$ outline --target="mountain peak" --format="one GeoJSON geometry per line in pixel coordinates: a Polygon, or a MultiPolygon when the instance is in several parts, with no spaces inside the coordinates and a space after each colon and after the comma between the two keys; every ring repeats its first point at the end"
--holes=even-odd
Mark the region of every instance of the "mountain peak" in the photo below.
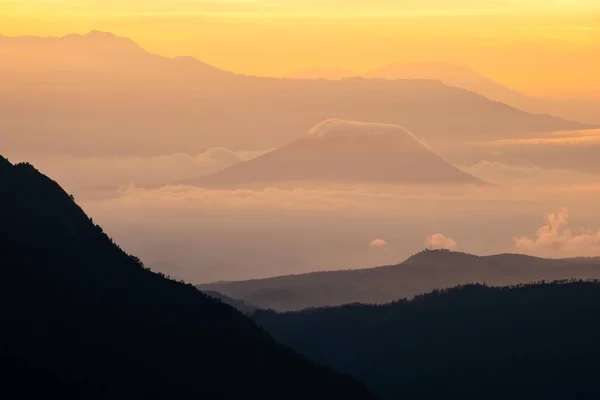
{"type": "Polygon", "coordinates": [[[66,39],[71,38],[71,39],[76,38],[91,40],[117,41],[124,41],[133,42],[130,38],[120,37],[110,32],[97,30],[92,30],[83,34],[79,34],[75,33],[67,35],[62,38],[66,39]]]}
{"type": "Polygon", "coordinates": [[[12,164],[8,159],[1,155],[0,156],[0,166],[12,166],[12,164]]]}
{"type": "Polygon", "coordinates": [[[254,184],[268,184],[307,182],[322,182],[388,184],[440,184],[444,185],[485,184],[481,180],[463,172],[444,160],[408,130],[398,125],[349,121],[337,119],[328,119],[316,125],[302,138],[252,160],[234,165],[226,169],[187,183],[198,184],[202,186],[234,186],[254,184]]]}
{"type": "Polygon", "coordinates": [[[0,173],[6,171],[10,170],[13,167],[11,163],[5,158],[1,155],[0,156],[0,173]]]}
{"type": "Polygon", "coordinates": [[[437,249],[431,250],[427,249],[412,256],[402,263],[403,265],[426,264],[438,264],[442,265],[449,262],[480,259],[480,256],[462,252],[458,252],[445,249],[437,249]]]}
{"type": "Polygon", "coordinates": [[[93,30],[82,36],[85,36],[89,37],[108,38],[117,38],[117,36],[110,32],[95,30],[93,30]]]}
{"type": "Polygon", "coordinates": [[[305,138],[328,139],[343,137],[358,137],[383,136],[387,135],[417,141],[427,148],[414,134],[407,129],[401,126],[391,124],[363,122],[344,120],[334,118],[323,121],[314,126],[307,134],[305,138]]]}
{"type": "Polygon", "coordinates": [[[144,51],[138,44],[129,38],[117,36],[113,33],[96,30],[93,30],[85,34],[71,34],[58,39],[64,42],[76,45],[88,46],[93,45],[95,50],[99,49],[103,50],[120,51],[128,51],[135,52],[144,51]]]}

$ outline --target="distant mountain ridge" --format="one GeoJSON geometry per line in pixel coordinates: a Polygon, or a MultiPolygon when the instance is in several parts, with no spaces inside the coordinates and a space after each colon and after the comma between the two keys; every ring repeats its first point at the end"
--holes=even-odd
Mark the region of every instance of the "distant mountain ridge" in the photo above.
{"type": "Polygon", "coordinates": [[[215,291],[236,299],[242,300],[264,309],[273,309],[277,311],[293,311],[313,307],[338,306],[351,303],[380,304],[388,303],[403,298],[408,298],[434,290],[472,283],[486,283],[493,286],[501,286],[542,281],[550,281],[568,279],[600,279],[600,258],[546,259],[514,254],[506,254],[490,256],[477,256],[464,253],[439,250],[420,252],[397,265],[358,270],[321,272],[237,282],[221,282],[198,285],[200,289],[215,291]]]}
{"type": "Polygon", "coordinates": [[[321,79],[340,80],[345,78],[351,75],[346,71],[342,69],[330,68],[306,68],[308,69],[299,70],[291,74],[286,76],[285,78],[290,79],[321,79]]]}
{"type": "Polygon", "coordinates": [[[350,378],[310,362],[298,354],[276,342],[253,322],[230,306],[200,292],[191,285],[167,279],[148,270],[139,259],[124,252],[92,221],[60,186],[28,164],[13,165],[0,155],[0,267],[2,271],[0,311],[3,323],[0,333],[0,372],[4,380],[0,390],[3,398],[122,399],[167,399],[204,398],[227,399],[251,396],[262,398],[372,398],[363,385],[350,378]]]}
{"type": "Polygon", "coordinates": [[[0,34],[0,40],[5,42],[4,45],[9,44],[12,42],[22,46],[33,45],[42,46],[46,46],[45,42],[52,41],[56,43],[81,45],[85,49],[91,49],[89,45],[92,44],[96,47],[92,50],[99,51],[106,49],[122,49],[128,52],[135,51],[146,52],[141,46],[129,38],[117,36],[109,32],[105,32],[93,30],[83,35],[74,33],[63,36],[48,36],[44,37],[36,36],[5,36],[0,34]]]}
{"type": "Polygon", "coordinates": [[[442,62],[424,62],[420,63],[395,63],[374,71],[362,75],[369,78],[402,79],[434,79],[439,80],[445,84],[472,91],[480,94],[492,100],[502,102],[510,105],[514,107],[528,109],[534,101],[541,102],[541,100],[525,95],[517,91],[506,87],[482,75],[469,67],[442,62]]]}
{"type": "Polygon", "coordinates": [[[212,147],[226,147],[232,149],[265,149],[279,147],[299,137],[320,121],[332,118],[400,125],[435,145],[466,140],[490,140],[563,130],[586,129],[594,126],[547,116],[529,114],[474,93],[430,80],[345,79],[337,81],[280,79],[239,75],[224,71],[191,57],[167,58],[148,53],[127,39],[97,32],[86,35],[57,38],[0,38],[0,78],[4,88],[0,95],[0,130],[9,134],[4,151],[25,158],[37,150],[30,143],[38,143],[45,153],[89,155],[158,155],[182,152],[196,154],[212,147]]]}
{"type": "Polygon", "coordinates": [[[205,291],[203,293],[233,307],[239,311],[245,314],[249,315],[258,310],[258,308],[245,302],[238,300],[234,299],[216,292],[205,291]]]}
{"type": "Polygon", "coordinates": [[[136,42],[128,38],[117,36],[108,32],[92,31],[84,35],[74,34],[58,37],[19,36],[15,37],[0,36],[0,54],[4,61],[0,69],[8,73],[14,68],[25,68],[25,71],[32,68],[41,68],[36,62],[44,61],[42,72],[47,72],[47,79],[56,79],[60,77],[57,72],[72,72],[78,74],[87,70],[88,74],[93,74],[103,70],[127,72],[134,70],[142,72],[152,72],[158,77],[176,72],[183,73],[195,72],[198,76],[207,75],[211,76],[228,74],[226,72],[205,63],[192,57],[175,57],[171,58],[157,55],[148,52],[136,42]],[[29,67],[27,61],[32,63],[29,67]]]}
{"type": "Polygon", "coordinates": [[[290,76],[305,79],[342,79],[352,76],[361,76],[367,78],[390,79],[430,79],[437,80],[447,85],[471,91],[482,95],[492,100],[497,101],[528,112],[539,114],[549,114],[593,124],[600,124],[600,101],[591,99],[553,100],[527,95],[498,83],[467,66],[437,61],[428,62],[398,62],[373,70],[362,73],[349,74],[337,69],[306,69],[290,76]]]}

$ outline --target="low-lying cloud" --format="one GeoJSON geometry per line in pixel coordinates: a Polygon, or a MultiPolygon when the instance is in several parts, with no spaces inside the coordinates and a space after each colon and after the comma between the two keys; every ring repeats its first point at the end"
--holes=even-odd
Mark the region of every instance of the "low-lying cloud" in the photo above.
{"type": "Polygon", "coordinates": [[[476,143],[470,148],[465,148],[446,150],[450,155],[450,159],[460,163],[473,163],[480,160],[489,160],[505,164],[516,165],[527,167],[536,166],[548,171],[558,169],[564,171],[591,173],[600,174],[600,162],[597,155],[600,150],[600,130],[584,130],[586,131],[562,132],[557,132],[526,137],[476,143]]]}
{"type": "Polygon", "coordinates": [[[498,209],[514,209],[520,213],[539,212],[540,202],[550,203],[552,208],[561,206],[546,199],[558,199],[562,202],[576,201],[587,208],[595,204],[600,193],[600,185],[583,183],[579,185],[575,184],[533,185],[529,182],[510,187],[462,188],[440,188],[435,186],[357,185],[334,185],[292,188],[238,189],[208,189],[185,185],[169,185],[154,189],[142,188],[132,185],[122,187],[113,197],[100,200],[92,207],[120,210],[115,212],[136,212],[143,209],[149,213],[212,211],[227,212],[276,211],[295,212],[315,211],[324,212],[330,215],[344,215],[348,213],[359,213],[363,215],[394,217],[406,216],[423,217],[438,215],[485,215],[498,209]]]}
{"type": "Polygon", "coordinates": [[[514,238],[516,248],[520,251],[537,253],[542,252],[549,252],[580,255],[593,253],[594,254],[600,254],[600,230],[596,230],[581,228],[575,231],[569,225],[569,213],[567,208],[564,208],[559,211],[546,216],[545,224],[538,229],[534,237],[523,236],[514,238]]]}
{"type": "MultiPolygon", "coordinates": [[[[600,189],[597,176],[486,162],[472,166],[472,171],[480,173],[499,185],[479,188],[443,188],[435,186],[335,184],[329,183],[283,188],[215,190],[185,185],[171,185],[149,188],[133,185],[111,190],[111,196],[94,197],[73,191],[78,202],[123,248],[147,262],[166,261],[185,268],[186,279],[195,282],[247,279],[321,270],[362,268],[379,265],[393,265],[428,246],[422,239],[433,232],[432,247],[455,249],[471,253],[486,254],[512,252],[515,248],[514,235],[530,232],[539,225],[539,215],[567,204],[577,211],[578,218],[585,218],[583,225],[600,227],[600,212],[597,205],[600,189]],[[382,239],[389,245],[372,248],[371,241],[382,239]]],[[[560,256],[567,253],[547,251],[540,256],[560,256]]],[[[63,172],[77,176],[80,171],[67,171],[63,172]]],[[[113,168],[104,173],[119,174],[113,168]]],[[[537,250],[518,250],[529,254],[537,250]]],[[[54,176],[41,166],[42,171],[54,176]]],[[[376,241],[374,247],[384,244],[376,241]]]]}
{"type": "Polygon", "coordinates": [[[158,187],[188,179],[195,178],[223,169],[240,162],[249,160],[267,152],[265,151],[234,151],[220,147],[210,149],[194,156],[183,153],[155,156],[87,157],[65,156],[56,156],[40,157],[29,161],[46,174],[57,180],[66,189],[85,195],[85,190],[100,188],[111,188],[116,197],[116,189],[133,185],[139,187],[158,187]]]}
{"type": "Polygon", "coordinates": [[[426,237],[425,242],[431,249],[441,249],[452,250],[456,249],[458,245],[455,240],[440,233],[437,233],[426,237]]]}
{"type": "Polygon", "coordinates": [[[537,165],[521,165],[507,164],[495,161],[483,160],[469,165],[465,165],[458,167],[463,171],[490,183],[502,185],[506,187],[515,188],[524,185],[531,187],[532,185],[558,188],[562,186],[585,185],[592,184],[598,180],[598,175],[593,173],[581,172],[558,168],[543,168],[537,165]]]}
{"type": "Polygon", "coordinates": [[[530,145],[563,145],[594,144],[600,143],[600,130],[580,130],[578,131],[564,131],[554,132],[544,137],[543,137],[508,139],[498,140],[491,143],[498,146],[515,145],[519,146],[530,145]]]}
{"type": "MultiPolygon", "coordinates": [[[[118,197],[83,200],[75,193],[78,202],[126,250],[141,257],[145,262],[166,261],[188,268],[195,282],[218,280],[235,280],[321,270],[360,268],[378,265],[393,265],[428,246],[423,239],[432,232],[432,247],[456,249],[471,253],[486,254],[510,252],[515,250],[514,233],[526,233],[539,225],[539,215],[567,204],[577,211],[578,217],[589,221],[584,225],[600,227],[600,214],[597,203],[600,193],[600,185],[575,187],[567,185],[559,188],[527,182],[517,188],[495,187],[454,192],[403,187],[375,187],[346,185],[290,189],[273,188],[261,190],[212,190],[188,186],[169,186],[153,189],[130,187],[123,189],[118,197]],[[376,239],[385,240],[389,246],[372,249],[371,242],[376,239]]],[[[561,256],[561,252],[551,252],[542,256],[561,256]]],[[[527,253],[535,250],[518,250],[527,253]]],[[[584,254],[568,253],[575,256],[584,254]]]]}
{"type": "Polygon", "coordinates": [[[595,136],[578,136],[558,137],[536,138],[513,139],[501,140],[494,143],[501,146],[504,145],[515,145],[519,146],[530,145],[577,145],[600,144],[600,135],[595,136]]]}

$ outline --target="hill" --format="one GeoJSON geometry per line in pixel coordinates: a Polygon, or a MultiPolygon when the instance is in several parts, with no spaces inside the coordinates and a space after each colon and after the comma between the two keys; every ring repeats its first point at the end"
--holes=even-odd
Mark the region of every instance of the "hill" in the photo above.
{"type": "Polygon", "coordinates": [[[97,88],[122,74],[134,80],[128,83],[133,84],[149,76],[136,76],[135,72],[152,72],[156,77],[177,79],[178,74],[193,72],[197,78],[206,77],[215,78],[228,73],[189,57],[168,58],[149,53],[131,39],[117,36],[109,32],[92,31],[84,35],[72,34],[61,37],[44,37],[28,36],[12,37],[0,36],[0,54],[4,61],[0,67],[3,72],[11,74],[38,72],[42,75],[30,76],[29,82],[7,82],[7,84],[27,84],[38,89],[44,89],[44,85],[65,84],[85,81],[89,87],[97,88]],[[100,78],[100,83],[85,79],[100,78]],[[41,61],[43,66],[37,65],[41,61]]]}
{"type": "Polygon", "coordinates": [[[228,168],[186,183],[205,187],[218,186],[240,186],[265,183],[269,184],[314,181],[362,183],[383,183],[425,185],[463,185],[467,184],[484,185],[483,181],[459,170],[445,161],[409,131],[399,126],[373,123],[363,123],[330,119],[317,125],[302,138],[254,159],[236,164],[228,168]]]}
{"type": "Polygon", "coordinates": [[[336,80],[340,80],[352,75],[351,73],[342,69],[330,68],[307,68],[295,72],[285,77],[285,78],[290,79],[319,79],[336,80]]]}
{"type": "Polygon", "coordinates": [[[493,286],[502,286],[533,282],[544,280],[549,281],[568,279],[600,279],[600,258],[562,259],[545,259],[513,254],[507,254],[482,257],[463,253],[444,251],[425,251],[414,256],[399,265],[358,270],[323,272],[238,282],[220,282],[198,286],[203,290],[217,291],[230,297],[248,302],[260,308],[282,311],[299,310],[311,307],[335,306],[352,303],[379,304],[389,303],[400,298],[408,298],[434,290],[472,283],[486,283],[493,286]]]}
{"type": "Polygon", "coordinates": [[[330,398],[334,397],[371,398],[364,387],[352,379],[317,365],[278,343],[246,317],[231,307],[200,292],[192,286],[170,280],[145,268],[139,259],[124,252],[94,223],[58,185],[28,164],[12,165],[0,156],[0,266],[3,274],[0,281],[2,325],[0,336],[0,360],[3,398],[126,399],[237,398],[243,396],[256,396],[260,398],[330,398]]]}
{"type": "Polygon", "coordinates": [[[148,53],[130,40],[105,33],[93,32],[86,35],[70,35],[62,38],[0,37],[0,81],[4,87],[0,94],[0,130],[8,135],[2,151],[26,159],[36,154],[107,155],[161,155],[182,152],[194,155],[213,147],[225,147],[230,149],[261,150],[280,147],[298,138],[319,122],[331,118],[359,121],[372,121],[403,126],[428,142],[456,144],[460,140],[487,140],[526,136],[534,133],[581,129],[594,127],[553,117],[530,114],[486,98],[478,94],[430,80],[396,80],[352,78],[337,81],[281,79],[238,75],[221,70],[191,57],[167,58],[148,53]]]}
{"type": "Polygon", "coordinates": [[[249,315],[258,310],[258,308],[245,302],[238,300],[234,299],[216,292],[205,291],[203,293],[233,307],[239,311],[245,314],[249,315]]]}
{"type": "Polygon", "coordinates": [[[540,105],[543,101],[523,94],[519,92],[506,87],[482,75],[469,67],[442,62],[424,62],[420,63],[395,63],[371,72],[364,74],[365,77],[375,78],[396,79],[434,79],[439,80],[445,84],[474,92],[482,95],[492,100],[508,104],[514,107],[524,109],[529,111],[535,104],[540,105]]]}
{"type": "Polygon", "coordinates": [[[545,99],[530,96],[504,86],[468,67],[444,62],[425,62],[421,63],[395,63],[379,69],[361,75],[368,78],[401,79],[436,79],[447,85],[464,89],[480,94],[492,100],[497,101],[528,112],[539,114],[550,114],[573,120],[595,124],[600,123],[598,112],[600,108],[598,100],[590,99],[573,99],[569,100],[545,99]]]}
{"type": "Polygon", "coordinates": [[[600,349],[596,344],[600,329],[597,316],[600,311],[600,282],[563,282],[500,288],[472,285],[420,296],[411,301],[404,300],[381,306],[350,305],[336,308],[307,310],[303,312],[280,314],[270,311],[258,311],[253,317],[278,339],[317,360],[351,374],[367,383],[381,399],[400,399],[404,398],[433,399],[446,398],[479,399],[594,399],[600,396],[596,375],[600,349]]]}

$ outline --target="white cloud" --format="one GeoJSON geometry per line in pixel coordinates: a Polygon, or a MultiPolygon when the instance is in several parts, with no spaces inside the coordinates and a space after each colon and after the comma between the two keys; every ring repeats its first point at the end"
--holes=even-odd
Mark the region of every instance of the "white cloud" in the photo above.
{"type": "Polygon", "coordinates": [[[431,150],[428,145],[407,129],[401,126],[391,124],[350,121],[333,118],[321,122],[314,126],[308,133],[306,137],[320,139],[342,137],[379,136],[394,135],[418,142],[425,147],[431,150]]]}
{"type": "Polygon", "coordinates": [[[531,188],[533,184],[538,187],[544,185],[546,189],[549,187],[557,188],[563,185],[570,187],[574,185],[587,184],[593,183],[597,181],[597,175],[592,173],[588,173],[556,168],[543,168],[532,164],[528,165],[522,165],[506,164],[495,161],[482,160],[471,165],[463,165],[458,168],[469,174],[477,177],[487,182],[502,185],[506,187],[516,188],[520,186],[531,188]]]}
{"type": "Polygon", "coordinates": [[[562,131],[554,132],[544,137],[507,139],[504,139],[491,142],[493,145],[501,147],[504,146],[523,146],[527,145],[531,146],[542,145],[555,145],[559,146],[564,145],[578,145],[595,144],[600,143],[600,130],[596,129],[589,129],[591,130],[567,131],[562,131]]]}
{"type": "Polygon", "coordinates": [[[265,153],[267,151],[234,151],[220,147],[210,149],[194,156],[183,153],[153,156],[84,157],[68,156],[55,156],[41,157],[30,160],[34,165],[57,181],[68,190],[78,192],[86,188],[117,188],[121,186],[135,185],[139,187],[150,186],[155,187],[199,177],[253,158],[265,153]]]}
{"type": "Polygon", "coordinates": [[[558,212],[550,214],[546,216],[545,225],[539,228],[534,237],[523,236],[514,238],[516,248],[521,251],[528,252],[548,252],[563,253],[573,255],[587,255],[591,253],[600,254],[600,230],[580,229],[576,234],[569,226],[569,214],[567,208],[563,208],[558,212]]]}
{"type": "MultiPolygon", "coordinates": [[[[483,216],[502,211],[515,211],[519,214],[539,213],[540,201],[555,207],[548,199],[575,202],[587,210],[595,210],[600,190],[600,185],[571,185],[563,187],[548,187],[529,184],[514,188],[498,187],[481,189],[477,188],[441,189],[435,187],[382,185],[342,185],[328,184],[321,187],[282,188],[214,190],[184,185],[170,185],[151,189],[125,184],[118,194],[95,201],[87,201],[88,206],[113,209],[117,212],[136,212],[140,210],[161,214],[174,211],[180,212],[237,211],[247,212],[270,211],[321,211],[331,215],[351,213],[386,217],[441,218],[460,219],[464,215],[483,216]]],[[[73,191],[77,197],[81,197],[81,192],[73,191]]]]}
{"type": "Polygon", "coordinates": [[[440,233],[438,233],[425,237],[425,244],[433,249],[444,249],[453,250],[457,248],[458,244],[453,238],[447,237],[440,233]]]}
{"type": "Polygon", "coordinates": [[[371,241],[370,246],[372,249],[376,249],[383,248],[388,246],[388,244],[385,240],[381,239],[373,239],[375,240],[371,241]]]}

